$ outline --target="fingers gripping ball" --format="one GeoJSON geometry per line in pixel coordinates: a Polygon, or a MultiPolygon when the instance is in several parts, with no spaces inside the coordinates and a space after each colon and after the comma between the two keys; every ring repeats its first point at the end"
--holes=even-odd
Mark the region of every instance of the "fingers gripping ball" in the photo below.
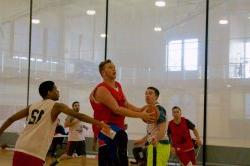
{"type": "Polygon", "coordinates": [[[147,113],[152,113],[153,122],[148,122],[144,120],[142,120],[146,123],[153,123],[157,122],[157,121],[159,117],[159,112],[157,108],[157,106],[153,105],[148,105],[148,108],[146,110],[147,113]]]}

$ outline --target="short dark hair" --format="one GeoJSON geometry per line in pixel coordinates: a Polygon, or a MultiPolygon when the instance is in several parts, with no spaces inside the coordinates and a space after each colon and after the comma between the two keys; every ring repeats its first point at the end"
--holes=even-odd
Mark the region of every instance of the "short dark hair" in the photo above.
{"type": "Polygon", "coordinates": [[[176,106],[175,106],[171,108],[173,109],[171,110],[178,109],[181,111],[180,107],[176,106]]]}
{"type": "Polygon", "coordinates": [[[154,87],[151,86],[151,87],[146,88],[149,89],[153,90],[157,97],[159,97],[160,93],[158,89],[154,87]]]}
{"type": "Polygon", "coordinates": [[[103,70],[105,65],[109,63],[113,63],[112,62],[110,59],[106,59],[108,60],[102,61],[99,65],[99,72],[102,76],[102,72],[103,70]]]}
{"type": "Polygon", "coordinates": [[[52,90],[54,87],[55,83],[52,81],[45,81],[41,83],[39,87],[39,93],[44,100],[46,98],[48,94],[48,91],[52,91],[52,90]]]}
{"type": "Polygon", "coordinates": [[[72,107],[77,103],[79,103],[79,101],[75,101],[72,103],[72,107]]]}

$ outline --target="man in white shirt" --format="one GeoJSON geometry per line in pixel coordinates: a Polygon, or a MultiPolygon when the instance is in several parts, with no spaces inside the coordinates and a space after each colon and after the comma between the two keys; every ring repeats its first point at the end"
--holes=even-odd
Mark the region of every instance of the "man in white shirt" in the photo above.
{"type": "MultiPolygon", "coordinates": [[[[68,141],[68,145],[67,154],[68,156],[72,156],[74,152],[76,152],[78,156],[85,156],[86,154],[86,147],[85,142],[84,129],[88,129],[89,128],[82,123],[82,122],[75,118],[70,116],[68,116],[65,121],[64,126],[69,128],[68,141]]],[[[76,101],[72,103],[72,109],[77,112],[81,111],[80,110],[80,103],[77,101],[76,101]]]]}
{"type": "Polygon", "coordinates": [[[20,119],[26,118],[27,124],[23,131],[20,134],[15,146],[15,149],[13,159],[13,166],[44,166],[45,158],[53,138],[57,123],[58,115],[62,113],[72,116],[88,123],[92,123],[102,128],[108,129],[109,127],[105,124],[90,117],[84,114],[78,113],[74,111],[64,104],[56,102],[59,98],[59,92],[54,82],[52,81],[45,81],[40,84],[39,88],[39,92],[43,100],[30,105],[16,113],[10,117],[4,122],[0,128],[0,136],[4,130],[8,128],[11,124],[20,119]]]}

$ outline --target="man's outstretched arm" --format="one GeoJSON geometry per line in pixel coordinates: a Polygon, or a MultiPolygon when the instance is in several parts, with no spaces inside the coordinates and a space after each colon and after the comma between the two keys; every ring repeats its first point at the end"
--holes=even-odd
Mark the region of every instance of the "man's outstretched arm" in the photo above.
{"type": "Polygon", "coordinates": [[[28,113],[29,107],[26,108],[21,110],[14,114],[5,121],[2,125],[0,129],[0,135],[2,134],[4,130],[5,130],[13,123],[18,120],[28,116],[28,113]]]}
{"type": "Polygon", "coordinates": [[[125,107],[119,106],[117,102],[108,90],[104,87],[99,87],[96,91],[96,97],[95,99],[99,102],[105,105],[109,108],[115,113],[119,115],[121,115],[136,118],[140,118],[145,120],[146,121],[153,121],[154,119],[154,113],[148,113],[144,111],[140,112],[134,111],[125,107]]]}
{"type": "Polygon", "coordinates": [[[57,117],[61,112],[78,119],[81,121],[88,123],[90,123],[96,125],[97,125],[102,128],[103,127],[107,127],[108,129],[108,125],[105,124],[100,122],[101,121],[96,120],[89,116],[85,114],[79,113],[74,111],[66,105],[62,103],[56,103],[53,108],[52,110],[52,114],[51,117],[52,121],[55,121],[57,117]]]}

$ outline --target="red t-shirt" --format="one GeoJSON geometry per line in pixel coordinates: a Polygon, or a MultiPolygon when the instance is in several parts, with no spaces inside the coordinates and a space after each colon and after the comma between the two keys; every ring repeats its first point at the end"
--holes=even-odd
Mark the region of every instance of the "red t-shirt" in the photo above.
{"type": "Polygon", "coordinates": [[[190,128],[188,124],[187,123],[188,120],[183,117],[181,117],[181,121],[180,124],[176,124],[172,119],[169,123],[168,130],[168,134],[169,132],[172,143],[173,147],[178,151],[182,151],[182,152],[193,149],[194,148],[193,145],[189,129],[192,129],[194,128],[194,126],[193,124],[193,128],[190,128]]]}
{"type": "MultiPolygon", "coordinates": [[[[94,111],[94,118],[100,121],[103,121],[108,124],[113,124],[117,126],[122,129],[124,129],[124,122],[125,116],[115,114],[112,110],[105,105],[105,104],[97,102],[94,99],[93,101],[93,97],[97,88],[103,86],[108,90],[117,102],[119,106],[125,106],[125,102],[126,100],[122,90],[121,85],[117,82],[115,82],[115,87],[116,85],[117,89],[115,89],[106,84],[107,83],[101,82],[103,83],[98,84],[91,95],[90,100],[91,105],[94,111]]],[[[101,129],[94,125],[92,127],[93,129],[94,135],[96,138],[98,134],[100,130],[101,129]]]]}

